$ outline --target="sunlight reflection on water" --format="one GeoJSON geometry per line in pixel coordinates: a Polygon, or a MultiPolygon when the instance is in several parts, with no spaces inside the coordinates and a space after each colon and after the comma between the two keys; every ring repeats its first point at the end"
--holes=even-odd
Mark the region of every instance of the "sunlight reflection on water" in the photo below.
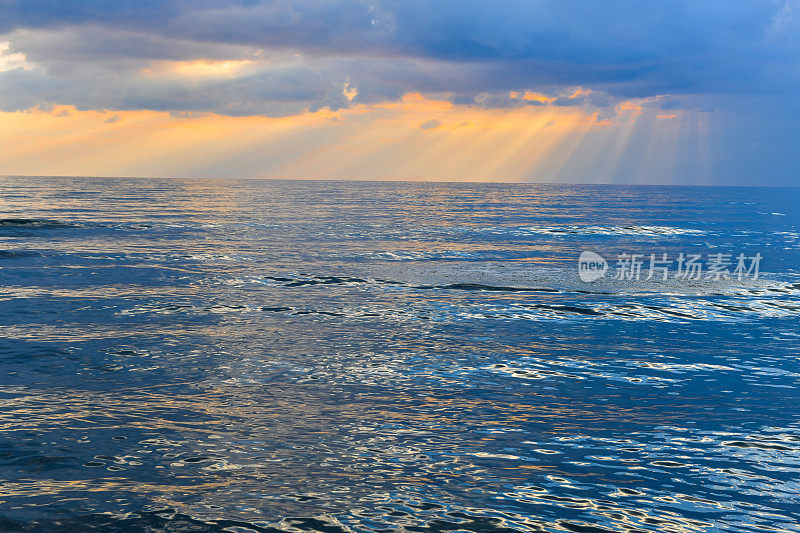
{"type": "Polygon", "coordinates": [[[0,406],[0,529],[82,530],[319,531],[614,531],[797,530],[800,487],[798,284],[798,190],[601,187],[589,186],[3,178],[0,220],[0,406]],[[749,285],[595,285],[591,291],[576,281],[575,259],[586,247],[609,252],[760,251],[766,258],[764,279],[749,285]]]}

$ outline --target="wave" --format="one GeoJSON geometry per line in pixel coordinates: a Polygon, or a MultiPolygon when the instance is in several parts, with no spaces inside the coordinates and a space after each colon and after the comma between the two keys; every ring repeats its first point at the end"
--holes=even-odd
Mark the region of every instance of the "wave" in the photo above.
{"type": "Polygon", "coordinates": [[[510,228],[501,228],[497,227],[481,229],[474,231],[520,236],[541,234],[552,235],[606,235],[610,236],[631,235],[645,236],[674,235],[707,235],[708,231],[667,226],[641,225],[535,225],[510,228]]]}
{"type": "Polygon", "coordinates": [[[576,268],[548,267],[522,263],[512,264],[505,262],[454,262],[441,264],[413,263],[374,265],[362,269],[357,275],[371,279],[392,280],[396,283],[423,288],[501,292],[547,292],[607,295],[661,295],[668,296],[691,295],[697,296],[738,295],[753,297],[773,293],[800,296],[800,282],[795,279],[780,280],[768,273],[762,273],[759,279],[686,280],[671,278],[664,280],[659,278],[634,280],[619,280],[608,277],[592,282],[585,282],[580,279],[576,268]]]}
{"type": "Polygon", "coordinates": [[[426,271],[426,284],[411,276],[379,276],[286,273],[275,275],[212,279],[210,283],[247,288],[254,301],[233,300],[212,302],[194,301],[187,303],[151,303],[120,310],[119,314],[188,314],[192,315],[261,314],[292,316],[312,315],[319,317],[346,319],[432,320],[441,322],[479,320],[523,320],[546,321],[573,320],[613,320],[675,322],[698,321],[736,321],[797,316],[800,311],[800,283],[765,280],[738,285],[713,283],[682,286],[680,282],[651,284],[643,290],[630,289],[621,284],[607,284],[603,289],[585,290],[586,284],[568,277],[564,270],[548,269],[527,280],[531,283],[504,284],[488,279],[486,272],[446,271],[447,276],[426,271]],[[351,296],[353,289],[366,296],[354,301],[351,296]],[[327,297],[320,301],[320,291],[326,291],[327,297]]]}
{"type": "Polygon", "coordinates": [[[32,229],[45,229],[70,228],[79,227],[80,225],[72,223],[49,219],[23,218],[4,218],[0,220],[0,229],[11,229],[15,228],[32,229]]]}

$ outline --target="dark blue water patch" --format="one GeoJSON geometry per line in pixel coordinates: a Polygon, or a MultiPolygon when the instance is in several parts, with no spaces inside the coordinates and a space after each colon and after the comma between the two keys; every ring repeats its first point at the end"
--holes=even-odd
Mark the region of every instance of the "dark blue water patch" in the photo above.
{"type": "Polygon", "coordinates": [[[17,259],[21,259],[42,256],[42,252],[32,250],[4,249],[0,249],[0,260],[8,259],[10,260],[17,259]]]}
{"type": "Polygon", "coordinates": [[[69,228],[80,227],[77,224],[47,219],[12,218],[2,218],[0,221],[0,230],[17,229],[50,229],[69,228]]]}

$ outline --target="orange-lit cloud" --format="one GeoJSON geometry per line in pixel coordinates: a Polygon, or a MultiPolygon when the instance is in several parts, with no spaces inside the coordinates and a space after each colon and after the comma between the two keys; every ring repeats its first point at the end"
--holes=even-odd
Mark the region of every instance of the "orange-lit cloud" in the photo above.
{"type": "Polygon", "coordinates": [[[216,61],[203,59],[188,61],[160,61],[143,70],[143,74],[154,77],[171,76],[194,78],[234,78],[256,68],[257,62],[253,60],[232,60],[216,61]]]}

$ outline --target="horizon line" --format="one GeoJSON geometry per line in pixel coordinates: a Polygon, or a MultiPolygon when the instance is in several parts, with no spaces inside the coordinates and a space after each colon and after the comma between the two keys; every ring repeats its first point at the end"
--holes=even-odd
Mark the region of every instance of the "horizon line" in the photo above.
{"type": "Polygon", "coordinates": [[[91,176],[69,175],[42,175],[0,174],[0,178],[45,178],[68,179],[104,179],[177,180],[209,180],[232,181],[281,181],[304,182],[345,182],[368,183],[466,184],[501,185],[544,185],[577,186],[640,187],[685,187],[724,188],[773,189],[777,188],[798,189],[800,185],[777,185],[709,184],[644,183],[609,183],[567,182],[545,181],[482,180],[474,179],[457,180],[447,179],[440,180],[422,179],[375,179],[334,177],[330,178],[297,178],[275,177],[228,177],[206,176],[91,176]]]}

